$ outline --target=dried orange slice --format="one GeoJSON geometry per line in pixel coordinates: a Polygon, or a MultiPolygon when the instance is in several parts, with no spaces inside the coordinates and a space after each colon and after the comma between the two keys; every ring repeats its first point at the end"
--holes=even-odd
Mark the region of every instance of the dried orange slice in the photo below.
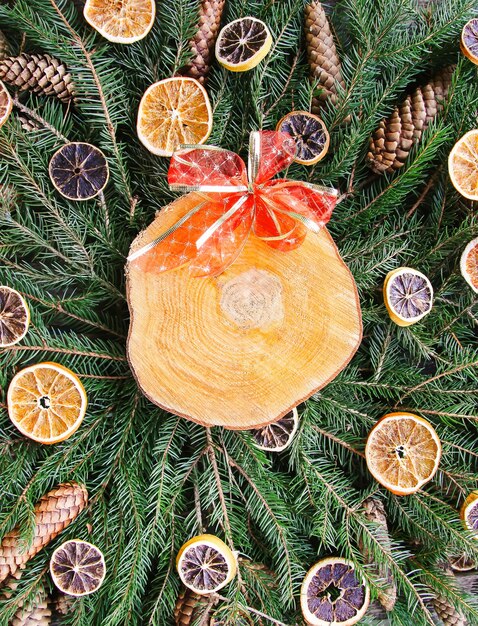
{"type": "Polygon", "coordinates": [[[460,261],[460,270],[463,277],[473,290],[474,292],[478,293],[478,237],[469,242],[467,245],[462,254],[460,261]]]}
{"type": "Polygon", "coordinates": [[[218,36],[215,49],[216,57],[220,64],[231,71],[238,72],[250,70],[259,64],[262,59],[269,53],[272,45],[272,36],[266,24],[257,18],[251,17],[244,17],[235,20],[223,27],[218,36]]]}
{"type": "Polygon", "coordinates": [[[441,455],[441,443],[435,431],[429,422],[414,414],[408,413],[390,413],[381,418],[375,425],[369,433],[365,450],[367,467],[376,480],[393,493],[397,495],[406,495],[416,492],[436,474],[441,455]]]}
{"type": "Polygon", "coordinates": [[[476,568],[476,563],[474,559],[470,557],[463,553],[458,556],[453,556],[448,559],[449,564],[454,571],[461,572],[470,571],[476,568]]]}
{"type": "Polygon", "coordinates": [[[88,542],[74,539],[64,543],[54,551],[50,561],[50,572],[55,585],[62,593],[77,597],[88,595],[96,591],[102,584],[106,574],[106,567],[104,557],[100,549],[88,542]]]}
{"type": "Polygon", "coordinates": [[[10,115],[13,105],[13,101],[9,93],[4,84],[0,80],[0,127],[5,123],[10,115]]]}
{"type": "MultiPolygon", "coordinates": [[[[478,531],[478,496],[478,491],[472,491],[465,500],[461,508],[460,512],[460,516],[465,526],[469,530],[478,531]]],[[[476,538],[478,539],[478,532],[477,531],[476,538]]]]}
{"type": "Polygon", "coordinates": [[[21,341],[27,333],[30,320],[30,314],[28,306],[24,298],[15,290],[7,286],[0,286],[0,348],[11,346],[21,341]]]}
{"type": "Polygon", "coordinates": [[[237,563],[236,556],[222,540],[215,536],[204,534],[193,538],[183,545],[177,556],[176,565],[178,573],[184,585],[196,593],[201,595],[216,592],[228,584],[235,576],[237,572],[237,563]]]}
{"type": "Polygon", "coordinates": [[[463,26],[460,43],[460,47],[464,55],[475,64],[478,64],[478,18],[473,18],[463,26]]]}
{"type": "Polygon", "coordinates": [[[468,132],[456,142],[449,155],[448,162],[449,175],[452,183],[456,190],[465,197],[472,200],[478,200],[478,128],[468,132]]]}
{"type": "Polygon", "coordinates": [[[276,130],[290,134],[296,140],[297,151],[295,161],[301,164],[310,165],[317,163],[326,155],[329,147],[330,139],[329,134],[325,125],[321,118],[311,113],[304,111],[293,111],[282,118],[276,126],[276,130]]]}
{"type": "Polygon", "coordinates": [[[412,268],[402,267],[389,272],[385,280],[383,290],[385,304],[391,319],[398,325],[403,327],[411,325],[419,321],[431,311],[433,303],[433,288],[428,278],[420,272],[412,268]]]}
{"type": "Polygon", "coordinates": [[[65,367],[56,363],[44,362],[27,367],[16,374],[10,383],[7,396],[8,413],[11,420],[21,433],[36,441],[46,444],[52,444],[60,442],[71,436],[79,427],[84,417],[87,406],[87,398],[85,390],[77,375],[65,367]]]}
{"type": "Polygon", "coordinates": [[[276,422],[261,428],[250,431],[253,436],[258,448],[267,451],[279,452],[285,450],[291,443],[297,430],[299,422],[297,408],[294,407],[292,411],[276,422]]]}
{"type": "Polygon", "coordinates": [[[162,156],[171,156],[176,149],[182,144],[201,144],[206,141],[212,131],[212,110],[207,93],[200,83],[194,79],[186,77],[174,77],[159,81],[148,88],[141,99],[138,113],[137,126],[138,137],[148,150],[155,154],[162,156]]]}
{"type": "Polygon", "coordinates": [[[130,44],[142,39],[148,34],[154,24],[156,8],[155,0],[87,0],[84,9],[84,16],[87,22],[109,41],[122,44],[130,44]]]}
{"type": "Polygon", "coordinates": [[[350,561],[339,557],[332,557],[321,560],[310,569],[302,583],[300,597],[302,613],[307,624],[311,626],[351,626],[359,621],[367,611],[370,600],[370,591],[362,577],[357,574],[354,564],[350,561]]]}

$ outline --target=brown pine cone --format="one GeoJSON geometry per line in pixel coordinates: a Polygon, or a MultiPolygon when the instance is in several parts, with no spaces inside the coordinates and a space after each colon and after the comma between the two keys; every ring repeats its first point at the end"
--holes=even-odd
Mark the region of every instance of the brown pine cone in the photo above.
{"type": "Polygon", "coordinates": [[[213,605],[210,599],[206,596],[200,595],[185,587],[184,586],[181,590],[175,605],[174,614],[174,620],[175,626],[191,626],[200,616],[209,617],[210,611],[213,605]]]}
{"type": "MultiPolygon", "coordinates": [[[[377,539],[386,549],[390,549],[391,543],[388,531],[388,527],[386,513],[382,501],[377,498],[370,497],[363,501],[362,505],[364,509],[365,517],[379,527],[377,535],[377,539]]],[[[395,606],[397,595],[397,591],[396,586],[390,571],[387,567],[379,567],[375,566],[374,570],[377,577],[387,581],[377,592],[378,599],[380,603],[386,611],[391,611],[395,606]]],[[[361,549],[366,564],[374,564],[375,560],[362,544],[361,549]]]]}
{"type": "Polygon", "coordinates": [[[73,521],[86,506],[88,495],[85,487],[76,483],[70,482],[61,484],[45,495],[41,497],[34,510],[36,523],[33,541],[29,548],[23,552],[19,543],[19,530],[15,529],[5,535],[0,544],[0,583],[10,575],[13,575],[31,558],[35,555],[73,521]]]}
{"type": "Polygon", "coordinates": [[[71,75],[64,64],[59,60],[47,54],[43,55],[24,53],[16,57],[7,57],[0,60],[0,80],[17,88],[21,91],[29,90],[35,93],[58,97],[61,101],[67,103],[74,99],[74,85],[71,75]]]}
{"type": "Polygon", "coordinates": [[[18,120],[20,121],[22,129],[28,133],[40,129],[40,125],[34,120],[30,118],[25,115],[19,114],[18,116],[18,120]]]}
{"type": "MultiPolygon", "coordinates": [[[[432,602],[435,611],[445,626],[466,626],[468,622],[461,612],[456,610],[444,596],[437,596],[432,602]]],[[[454,576],[453,572],[447,564],[443,564],[443,570],[450,576],[454,576]]]]}
{"type": "Polygon", "coordinates": [[[14,616],[9,626],[51,626],[52,613],[48,605],[48,598],[44,589],[41,589],[30,608],[20,607],[14,616]]]}
{"type": "Polygon", "coordinates": [[[8,56],[10,52],[10,47],[7,39],[5,35],[1,30],[0,33],[0,59],[2,59],[8,56]]]}
{"type": "Polygon", "coordinates": [[[394,110],[389,118],[381,121],[379,127],[371,139],[367,159],[372,170],[377,173],[389,173],[401,168],[405,163],[414,144],[420,141],[423,133],[443,108],[451,83],[454,65],[444,69],[424,86],[418,87],[394,110]]]}
{"type": "Polygon", "coordinates": [[[197,79],[203,85],[209,73],[214,57],[214,49],[220,26],[221,18],[223,10],[225,4],[225,0],[201,0],[201,6],[197,32],[190,42],[191,50],[193,54],[192,59],[188,65],[180,71],[182,75],[197,79]]]}
{"type": "Polygon", "coordinates": [[[314,0],[305,5],[305,32],[307,56],[310,68],[310,77],[312,81],[317,81],[319,86],[322,90],[319,96],[313,100],[311,109],[313,113],[319,113],[322,105],[328,100],[335,105],[337,98],[337,85],[345,86],[341,71],[341,64],[337,52],[331,29],[325,12],[320,2],[314,0]]]}

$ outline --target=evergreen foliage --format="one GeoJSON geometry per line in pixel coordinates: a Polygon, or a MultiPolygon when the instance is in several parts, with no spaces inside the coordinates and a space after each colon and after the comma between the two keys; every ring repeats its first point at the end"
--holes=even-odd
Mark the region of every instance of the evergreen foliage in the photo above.
{"type": "MultiPolygon", "coordinates": [[[[301,426],[290,450],[277,456],[256,450],[248,433],[206,429],[161,411],[141,396],[129,368],[125,352],[128,318],[124,287],[124,264],[131,240],[174,195],[166,186],[167,160],[148,154],[135,135],[135,117],[141,95],[152,82],[172,75],[187,62],[198,11],[198,0],[158,0],[156,25],[146,39],[129,46],[112,45],[87,26],[72,0],[14,0],[0,5],[0,25],[15,52],[46,52],[66,62],[77,87],[77,105],[67,108],[56,100],[24,94],[0,136],[0,281],[24,293],[32,312],[32,327],[22,344],[0,350],[0,537],[18,523],[26,542],[32,533],[32,509],[37,499],[59,482],[73,480],[87,484],[90,506],[61,537],[88,539],[103,549],[109,572],[98,593],[78,602],[62,623],[78,626],[170,625],[179,582],[174,565],[175,554],[188,538],[205,530],[219,535],[244,556],[239,577],[223,590],[221,617],[233,624],[240,607],[253,607],[256,624],[292,625],[301,620],[298,601],[301,579],[320,555],[341,554],[364,566],[359,544],[390,570],[399,588],[399,600],[389,619],[394,626],[423,626],[436,623],[429,600],[436,594],[445,597],[474,624],[478,624],[478,602],[462,593],[438,565],[449,556],[463,552],[478,559],[478,544],[463,528],[457,512],[465,496],[478,485],[477,401],[478,397],[478,299],[459,275],[459,257],[467,242],[478,234],[473,205],[457,194],[447,176],[446,158],[456,139],[477,124],[478,92],[477,69],[458,54],[460,29],[478,11],[477,0],[437,0],[425,8],[415,0],[343,0],[329,5],[346,83],[335,108],[324,108],[323,117],[332,134],[329,156],[313,168],[292,165],[289,177],[337,186],[343,194],[329,227],[358,284],[364,320],[364,339],[356,357],[340,376],[300,408],[301,426]],[[19,435],[8,419],[5,402],[8,383],[20,367],[44,360],[55,360],[79,373],[91,402],[83,425],[72,438],[53,447],[41,446],[19,435]],[[368,475],[363,456],[365,437],[377,418],[397,408],[413,411],[431,421],[443,444],[443,458],[435,479],[416,494],[401,499],[385,491],[368,475]],[[457,63],[451,99],[404,167],[393,176],[373,176],[365,164],[369,135],[411,87],[447,63],[457,63]],[[48,177],[48,161],[65,140],[90,141],[107,154],[112,177],[102,198],[75,204],[58,195],[48,177]],[[415,326],[400,329],[388,319],[380,292],[386,272],[401,265],[413,266],[429,275],[437,294],[431,314],[415,326]],[[392,539],[391,549],[380,541],[380,530],[365,518],[360,503],[372,493],[384,500],[392,539]],[[27,112],[40,124],[41,130],[25,133],[16,114],[27,112]],[[277,587],[270,589],[270,578],[251,567],[249,561],[266,564],[276,575],[277,587]]],[[[225,20],[251,14],[267,22],[275,38],[271,54],[253,71],[235,75],[215,65],[207,87],[214,109],[214,128],[209,142],[244,154],[251,129],[271,129],[291,109],[309,108],[313,93],[303,49],[303,0],[227,0],[225,20]]],[[[58,539],[30,563],[14,594],[0,603],[0,625],[6,625],[21,601],[34,595],[47,576],[48,559],[58,539]]],[[[362,568],[374,595],[383,582],[374,578],[373,567],[362,568]]],[[[363,624],[377,623],[366,615],[363,624]]]]}

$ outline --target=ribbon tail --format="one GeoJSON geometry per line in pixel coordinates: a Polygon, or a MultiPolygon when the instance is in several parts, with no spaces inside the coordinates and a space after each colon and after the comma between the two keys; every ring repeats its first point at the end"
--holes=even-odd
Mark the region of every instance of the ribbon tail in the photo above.
{"type": "Polygon", "coordinates": [[[196,247],[199,249],[212,237],[217,230],[239,210],[250,196],[246,195],[242,195],[233,205],[227,212],[218,219],[197,239],[196,243],[196,247]]]}

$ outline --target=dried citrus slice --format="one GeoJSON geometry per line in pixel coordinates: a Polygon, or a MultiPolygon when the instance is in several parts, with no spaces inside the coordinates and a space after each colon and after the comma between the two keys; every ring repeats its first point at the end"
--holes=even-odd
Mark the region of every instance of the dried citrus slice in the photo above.
{"type": "Polygon", "coordinates": [[[87,398],[85,390],[80,380],[72,371],[56,363],[44,362],[27,367],[16,374],[10,383],[7,396],[7,401],[9,416],[14,425],[27,437],[44,444],[52,444],[60,442],[71,436],[79,427],[84,417],[87,406],[87,398]]]}
{"type": "Polygon", "coordinates": [[[116,43],[127,44],[133,43],[145,37],[152,28],[155,18],[156,7],[155,0],[87,0],[84,9],[84,16],[87,22],[108,40],[116,43]]]}
{"type": "Polygon", "coordinates": [[[475,560],[463,553],[462,555],[450,557],[448,561],[451,567],[454,571],[461,572],[470,571],[476,568],[476,564],[475,560]]]}
{"type": "Polygon", "coordinates": [[[72,200],[88,200],[99,194],[107,184],[109,176],[109,170],[106,158],[101,150],[91,144],[82,142],[71,142],[60,148],[53,156],[50,161],[49,168],[50,177],[56,189],[65,197],[72,200]]]}
{"type": "Polygon", "coordinates": [[[88,595],[94,592],[101,586],[106,574],[106,567],[104,557],[99,548],[88,542],[74,539],[64,543],[54,551],[50,561],[50,571],[54,584],[62,592],[75,597],[88,595]]]}
{"type": "Polygon", "coordinates": [[[13,106],[13,102],[11,97],[3,82],[0,81],[0,127],[5,123],[10,115],[13,106]]]}
{"type": "Polygon", "coordinates": [[[222,28],[217,39],[215,51],[219,63],[231,71],[239,72],[249,70],[257,66],[260,62],[269,52],[272,45],[272,36],[266,24],[260,20],[253,17],[242,17],[231,22],[222,28]]]}
{"type": "Polygon", "coordinates": [[[398,326],[409,326],[419,321],[431,311],[433,302],[433,288],[428,278],[420,272],[412,268],[404,267],[400,267],[388,273],[385,280],[383,290],[385,304],[391,318],[398,326]]]}
{"type": "Polygon", "coordinates": [[[300,597],[302,613],[307,624],[314,626],[351,626],[360,620],[366,612],[370,601],[370,591],[362,577],[357,574],[354,564],[350,561],[339,557],[332,557],[321,560],[310,569],[302,583],[300,597]]]}
{"type": "Polygon", "coordinates": [[[235,555],[223,541],[214,535],[204,534],[193,538],[183,545],[177,556],[176,565],[179,575],[183,583],[193,591],[201,595],[216,592],[225,586],[235,577],[237,570],[237,563],[235,555]]]}
{"type": "Polygon", "coordinates": [[[329,147],[330,137],[324,123],[320,117],[305,111],[293,111],[282,118],[277,125],[276,130],[290,134],[296,140],[297,151],[295,161],[302,164],[311,165],[320,161],[327,153],[329,147]]]}
{"type": "Polygon", "coordinates": [[[463,27],[461,36],[460,45],[462,52],[467,58],[475,64],[478,64],[478,18],[473,18],[463,27]]]}
{"type": "Polygon", "coordinates": [[[441,455],[441,443],[435,431],[429,422],[418,416],[410,413],[392,413],[384,416],[377,422],[368,435],[365,451],[367,467],[376,480],[393,493],[397,495],[407,495],[415,492],[431,479],[437,471],[441,455]]]}
{"type": "Polygon", "coordinates": [[[467,245],[462,254],[460,261],[460,269],[463,277],[473,290],[474,292],[478,293],[478,237],[469,242],[467,245]]]}
{"type": "Polygon", "coordinates": [[[171,156],[176,149],[182,144],[201,144],[206,141],[212,131],[212,110],[207,93],[200,83],[194,79],[186,77],[174,77],[159,81],[148,88],[141,99],[138,114],[137,127],[138,137],[148,150],[155,154],[162,156],[171,156]]]}
{"type": "Polygon", "coordinates": [[[24,298],[15,290],[7,286],[0,286],[0,348],[11,346],[21,341],[28,331],[30,316],[29,308],[24,298]]]}
{"type": "Polygon", "coordinates": [[[465,197],[472,200],[478,200],[478,128],[468,132],[456,142],[449,155],[448,162],[449,175],[452,183],[456,190],[465,197]]]}
{"type": "MultiPolygon", "coordinates": [[[[465,526],[469,530],[478,531],[478,496],[478,491],[472,491],[465,500],[461,508],[460,512],[460,516],[465,526]]],[[[478,539],[478,532],[477,531],[476,538],[478,539]]]]}
{"type": "Polygon", "coordinates": [[[290,445],[297,430],[299,422],[297,409],[295,407],[288,414],[276,422],[261,428],[250,431],[253,436],[258,448],[263,450],[277,452],[283,451],[290,445]]]}

